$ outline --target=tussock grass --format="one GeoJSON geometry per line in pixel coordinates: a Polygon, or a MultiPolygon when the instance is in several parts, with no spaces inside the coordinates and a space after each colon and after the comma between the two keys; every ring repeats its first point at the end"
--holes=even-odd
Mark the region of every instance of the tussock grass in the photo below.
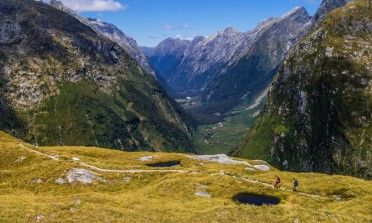
{"type": "MultiPolygon", "coordinates": [[[[371,222],[372,195],[371,182],[350,177],[340,176],[331,176],[323,174],[282,172],[273,168],[269,172],[245,170],[245,165],[226,165],[187,158],[185,154],[167,153],[135,152],[131,153],[90,147],[33,147],[4,133],[0,133],[0,222],[169,222],[294,222],[296,219],[300,222],[371,222]],[[63,177],[71,168],[88,168],[72,161],[72,157],[79,157],[81,162],[107,169],[180,169],[186,172],[178,173],[154,172],[150,173],[111,173],[92,170],[108,181],[107,183],[97,182],[90,184],[75,183],[62,185],[55,183],[56,178],[63,177]],[[264,206],[240,205],[231,200],[239,192],[248,192],[279,197],[282,202],[276,206],[264,206]],[[282,191],[259,184],[250,183],[231,176],[253,179],[272,184],[276,175],[280,175],[283,187],[291,188],[293,176],[300,180],[299,191],[322,195],[319,199],[294,193],[282,191]],[[146,163],[164,162],[180,160],[182,166],[166,168],[153,168],[146,166],[146,163]],[[41,152],[59,156],[59,162],[30,151],[18,145],[19,142],[41,152]],[[211,194],[212,198],[197,197],[194,193],[198,191],[203,191],[211,194]],[[147,155],[156,156],[153,160],[144,162],[137,159],[147,155]],[[334,196],[340,197],[342,201],[335,201],[334,196]],[[218,174],[222,169],[226,175],[218,174]],[[130,178],[129,182],[124,181],[130,178]],[[37,183],[38,178],[41,182],[37,183]]],[[[246,160],[254,165],[262,162],[246,160]]]]}

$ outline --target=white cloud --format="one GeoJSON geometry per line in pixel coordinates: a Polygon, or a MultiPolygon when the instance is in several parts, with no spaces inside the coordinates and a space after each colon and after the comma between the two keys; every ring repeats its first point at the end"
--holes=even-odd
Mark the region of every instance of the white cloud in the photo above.
{"type": "Polygon", "coordinates": [[[113,0],[60,0],[63,4],[75,11],[79,12],[94,11],[92,12],[109,11],[117,11],[122,10],[127,8],[127,6],[113,0]]]}
{"type": "Polygon", "coordinates": [[[297,2],[301,2],[305,4],[312,5],[316,5],[320,4],[322,0],[291,0],[297,2]]]}
{"type": "Polygon", "coordinates": [[[179,29],[184,30],[189,29],[192,27],[188,24],[184,24],[180,25],[174,24],[165,24],[161,26],[161,29],[168,30],[172,30],[179,29]]]}
{"type": "Polygon", "coordinates": [[[189,40],[191,41],[192,40],[197,36],[198,36],[197,34],[185,35],[180,34],[176,34],[176,36],[174,36],[178,39],[189,40]]]}
{"type": "Polygon", "coordinates": [[[184,25],[180,25],[179,28],[184,30],[189,29],[192,27],[188,24],[182,24],[184,25]]]}
{"type": "Polygon", "coordinates": [[[178,27],[177,26],[176,24],[165,24],[161,26],[161,29],[168,30],[174,29],[178,27]]]}

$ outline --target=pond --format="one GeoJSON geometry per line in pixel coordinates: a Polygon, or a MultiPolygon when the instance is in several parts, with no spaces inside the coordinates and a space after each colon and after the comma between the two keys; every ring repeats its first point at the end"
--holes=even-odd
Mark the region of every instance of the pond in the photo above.
{"type": "Polygon", "coordinates": [[[179,161],[171,161],[169,162],[156,163],[152,164],[146,164],[147,166],[154,167],[168,167],[177,166],[181,164],[181,162],[179,161]]]}
{"type": "Polygon", "coordinates": [[[233,197],[233,200],[238,202],[242,204],[249,204],[258,206],[267,205],[276,205],[280,203],[280,199],[276,197],[271,196],[259,195],[251,193],[242,193],[238,194],[233,197]]]}

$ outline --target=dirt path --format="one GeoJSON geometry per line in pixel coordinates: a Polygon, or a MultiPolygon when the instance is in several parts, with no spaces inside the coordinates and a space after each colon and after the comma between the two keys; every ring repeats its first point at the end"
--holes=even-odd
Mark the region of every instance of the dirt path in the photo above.
{"type": "MultiPolygon", "coordinates": [[[[83,162],[78,162],[79,165],[83,166],[99,171],[103,172],[122,173],[141,173],[162,172],[169,172],[184,173],[187,171],[181,170],[145,170],[135,169],[121,170],[105,169],[90,165],[83,162]]],[[[221,175],[230,177],[247,182],[258,184],[268,187],[274,188],[275,187],[271,184],[266,183],[256,180],[247,178],[243,178],[225,174],[226,173],[216,173],[211,175],[221,175]]],[[[22,144],[18,143],[18,145],[28,150],[38,154],[52,159],[56,161],[60,161],[58,157],[59,156],[53,156],[30,148],[22,144]]],[[[294,192],[290,189],[283,187],[277,189],[279,190],[294,193],[315,198],[321,198],[321,196],[302,192],[294,192]]]]}
{"type": "Polygon", "coordinates": [[[57,161],[60,161],[58,157],[56,156],[54,156],[44,153],[41,152],[30,148],[22,144],[18,143],[18,145],[32,152],[36,153],[40,155],[45,156],[57,161]]]}
{"type": "MultiPolygon", "coordinates": [[[[252,183],[259,184],[263,185],[267,187],[275,188],[274,185],[262,182],[257,180],[246,178],[242,178],[234,176],[223,174],[219,173],[222,175],[228,176],[236,179],[252,183]]],[[[294,193],[311,197],[316,198],[320,198],[323,196],[312,194],[311,194],[303,192],[295,192],[291,189],[285,188],[286,187],[281,187],[276,189],[284,191],[294,193]]]]}
{"type": "MultiPolygon", "coordinates": [[[[123,170],[119,170],[105,169],[101,168],[91,165],[87,164],[83,162],[78,162],[79,165],[83,166],[99,171],[104,172],[123,173],[142,173],[161,172],[174,172],[183,173],[186,171],[182,170],[145,170],[135,169],[123,170]]],[[[30,151],[38,154],[52,159],[56,161],[60,161],[61,160],[57,157],[59,156],[54,156],[35,150],[28,147],[22,144],[18,143],[18,145],[30,151]]]]}

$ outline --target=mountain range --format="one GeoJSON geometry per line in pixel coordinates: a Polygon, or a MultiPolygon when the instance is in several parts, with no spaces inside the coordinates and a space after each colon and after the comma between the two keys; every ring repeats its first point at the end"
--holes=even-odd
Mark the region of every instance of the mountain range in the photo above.
{"type": "Polygon", "coordinates": [[[31,0],[5,0],[0,2],[0,111],[0,128],[37,145],[92,145],[123,150],[194,151],[190,137],[193,127],[192,122],[182,110],[167,94],[153,76],[145,71],[124,46],[106,37],[103,33],[117,32],[115,29],[98,32],[97,20],[86,20],[90,23],[82,22],[69,10],[56,7],[56,0],[49,4],[31,0]]]}
{"type": "MultiPolygon", "coordinates": [[[[153,49],[147,49],[145,53],[150,63],[165,81],[170,90],[170,94],[177,98],[194,97],[205,109],[197,108],[196,113],[203,113],[216,104],[219,109],[212,111],[224,114],[238,104],[240,98],[244,97],[251,102],[269,86],[280,64],[298,36],[311,18],[305,9],[301,7],[297,7],[279,18],[270,18],[260,23],[255,29],[245,32],[238,31],[231,27],[227,27],[223,32],[218,32],[208,37],[197,37],[191,41],[172,39],[166,39],[153,49]]],[[[208,118],[216,114],[207,114],[208,118]]],[[[221,121],[217,116],[216,120],[221,121]]]]}
{"type": "MultiPolygon", "coordinates": [[[[314,16],[310,16],[304,8],[297,7],[278,18],[269,18],[259,23],[255,29],[243,33],[231,27],[207,37],[199,36],[190,41],[168,38],[154,48],[139,47],[135,41],[115,26],[97,19],[82,17],[56,0],[47,3],[31,0],[2,0],[0,7],[0,129],[36,145],[77,145],[96,146],[131,151],[143,150],[156,151],[195,152],[195,140],[196,120],[199,125],[218,123],[221,132],[230,132],[231,126],[226,128],[223,122],[228,115],[247,122],[234,140],[242,138],[242,132],[258,117],[239,147],[232,151],[233,155],[253,159],[262,159],[279,168],[294,171],[314,171],[352,175],[370,179],[372,166],[371,96],[371,14],[370,0],[324,0],[314,16]],[[183,102],[193,118],[170,96],[183,102]],[[249,119],[242,111],[252,111],[249,119]],[[265,104],[259,115],[258,109],[265,104]]],[[[204,132],[212,141],[214,127],[208,126],[204,132]]]]}

